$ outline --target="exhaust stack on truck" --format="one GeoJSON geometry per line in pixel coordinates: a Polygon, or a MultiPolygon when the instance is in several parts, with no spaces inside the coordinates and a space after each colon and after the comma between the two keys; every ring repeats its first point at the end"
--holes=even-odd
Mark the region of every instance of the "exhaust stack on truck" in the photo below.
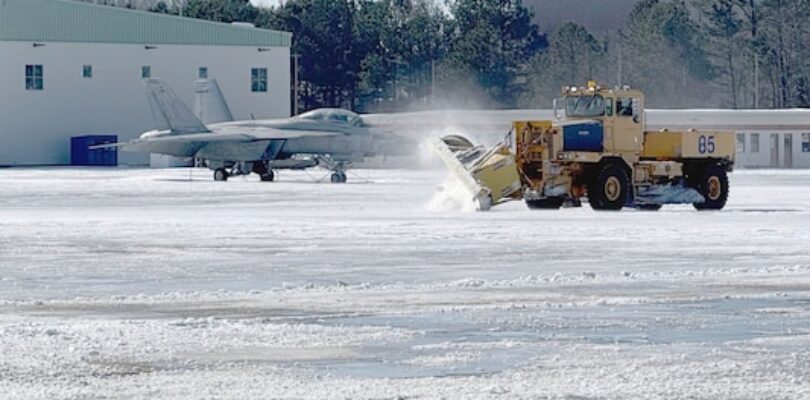
{"type": "Polygon", "coordinates": [[[490,148],[475,145],[462,136],[446,136],[433,142],[438,155],[471,193],[480,210],[514,199],[523,199],[531,209],[555,209],[565,206],[579,206],[584,197],[594,210],[620,210],[626,206],[644,210],[659,210],[663,204],[693,204],[697,210],[718,210],[724,207],[729,193],[728,172],[732,171],[735,157],[734,132],[708,131],[645,131],[643,92],[627,88],[617,89],[602,88],[592,81],[586,87],[568,87],[563,89],[563,98],[554,101],[554,121],[514,121],[511,133],[504,142],[490,148]]]}

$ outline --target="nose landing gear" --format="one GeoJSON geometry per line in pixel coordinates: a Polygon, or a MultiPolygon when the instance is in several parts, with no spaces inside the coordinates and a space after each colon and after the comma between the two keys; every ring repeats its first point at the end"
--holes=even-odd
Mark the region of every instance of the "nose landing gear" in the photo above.
{"type": "Polygon", "coordinates": [[[318,165],[322,167],[330,170],[333,172],[330,178],[332,183],[346,183],[347,181],[346,168],[347,170],[347,163],[343,161],[336,161],[329,156],[317,156],[316,158],[318,165]]]}
{"type": "Polygon", "coordinates": [[[331,182],[334,183],[346,183],[347,181],[347,177],[344,171],[335,171],[331,176],[331,182]]]}

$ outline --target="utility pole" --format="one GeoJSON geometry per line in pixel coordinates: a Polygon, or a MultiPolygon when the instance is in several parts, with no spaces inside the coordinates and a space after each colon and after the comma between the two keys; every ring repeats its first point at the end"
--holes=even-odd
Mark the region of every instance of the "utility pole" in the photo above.
{"type": "Polygon", "coordinates": [[[398,82],[400,74],[399,70],[401,65],[406,63],[401,60],[398,56],[397,58],[393,60],[394,67],[393,88],[393,100],[394,108],[398,106],[399,95],[398,97],[399,86],[400,86],[398,82]]]}
{"type": "Polygon", "coordinates": [[[349,49],[343,51],[343,60],[347,76],[348,74],[351,78],[349,89],[349,104],[348,108],[354,111],[355,105],[356,83],[356,73],[352,69],[349,62],[348,57],[353,51],[349,49]]]}
{"type": "Polygon", "coordinates": [[[754,58],[754,108],[759,110],[759,69],[758,54],[754,53],[754,58]]]}
{"type": "Polygon", "coordinates": [[[435,59],[431,59],[431,86],[430,99],[430,103],[431,105],[435,104],[435,59]]]}
{"type": "Polygon", "coordinates": [[[623,61],[622,48],[620,41],[620,33],[617,37],[617,44],[616,46],[618,50],[618,61],[617,59],[618,64],[617,71],[617,85],[620,89],[622,86],[622,76],[623,70],[622,72],[623,64],[622,66],[623,61]]]}
{"type": "Polygon", "coordinates": [[[299,60],[301,56],[300,54],[293,54],[292,56],[294,64],[294,72],[293,95],[293,116],[298,115],[299,111],[299,60]]]}
{"type": "Polygon", "coordinates": [[[397,78],[398,72],[398,62],[397,64],[395,60],[394,66],[394,70],[393,89],[393,101],[395,106],[396,106],[397,98],[398,97],[397,93],[398,93],[397,83],[398,76],[397,78]]]}

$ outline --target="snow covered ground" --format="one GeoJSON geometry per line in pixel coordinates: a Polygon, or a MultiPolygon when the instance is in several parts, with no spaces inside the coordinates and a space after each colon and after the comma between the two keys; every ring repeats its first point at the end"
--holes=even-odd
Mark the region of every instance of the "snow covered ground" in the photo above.
{"type": "Polygon", "coordinates": [[[531,212],[518,202],[485,213],[459,212],[437,187],[446,179],[442,171],[354,170],[347,185],[331,185],[325,172],[281,172],[279,182],[265,184],[252,177],[217,183],[203,170],[76,169],[0,169],[0,397],[16,399],[85,398],[484,399],[808,399],[810,393],[810,171],[735,171],[730,202],[725,212],[699,213],[688,206],[669,206],[658,212],[596,213],[586,208],[531,212]]]}

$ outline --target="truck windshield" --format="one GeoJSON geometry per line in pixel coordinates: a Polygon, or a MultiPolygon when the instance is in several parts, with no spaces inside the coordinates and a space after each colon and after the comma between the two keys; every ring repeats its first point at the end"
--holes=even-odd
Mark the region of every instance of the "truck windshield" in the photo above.
{"type": "Polygon", "coordinates": [[[604,115],[605,106],[603,97],[599,95],[583,95],[581,96],[567,96],[565,99],[565,109],[567,117],[592,117],[604,115]]]}

